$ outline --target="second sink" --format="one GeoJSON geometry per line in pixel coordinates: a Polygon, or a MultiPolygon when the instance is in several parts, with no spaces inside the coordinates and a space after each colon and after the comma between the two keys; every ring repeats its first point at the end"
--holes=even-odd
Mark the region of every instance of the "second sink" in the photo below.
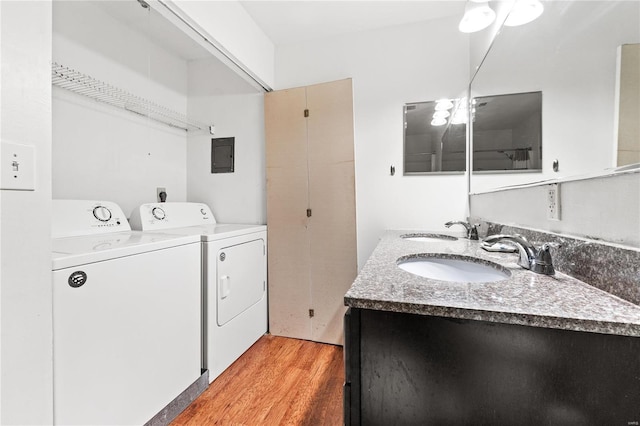
{"type": "Polygon", "coordinates": [[[397,261],[398,267],[415,275],[437,280],[453,282],[475,283],[490,282],[505,280],[511,276],[511,272],[505,268],[495,263],[472,257],[448,254],[444,255],[440,254],[417,254],[402,257],[397,261]]]}

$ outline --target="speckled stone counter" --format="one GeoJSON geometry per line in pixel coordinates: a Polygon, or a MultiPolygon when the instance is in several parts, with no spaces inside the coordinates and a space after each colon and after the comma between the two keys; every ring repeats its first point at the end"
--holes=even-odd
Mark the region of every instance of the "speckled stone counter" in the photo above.
{"type": "Polygon", "coordinates": [[[487,321],[531,326],[623,335],[640,337],[640,307],[561,273],[551,276],[536,274],[517,265],[518,253],[491,253],[481,249],[479,242],[465,239],[433,241],[411,241],[400,237],[411,231],[387,231],[344,297],[345,305],[357,308],[487,321]],[[439,281],[421,277],[404,271],[397,266],[397,260],[402,257],[422,253],[434,253],[469,256],[499,264],[510,272],[511,276],[504,280],[487,283],[466,283],[439,281]]]}

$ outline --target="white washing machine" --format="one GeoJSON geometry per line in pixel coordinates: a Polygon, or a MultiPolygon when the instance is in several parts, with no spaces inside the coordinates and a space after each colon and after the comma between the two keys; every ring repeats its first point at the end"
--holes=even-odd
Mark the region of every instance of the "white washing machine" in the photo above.
{"type": "Polygon", "coordinates": [[[203,368],[208,369],[210,383],[237,359],[267,331],[267,229],[265,225],[229,224],[218,224],[208,206],[201,203],[172,202],[145,204],[133,211],[130,218],[131,228],[147,231],[161,231],[202,236],[203,306],[203,368]]]}
{"type": "Polygon", "coordinates": [[[200,377],[201,320],[200,238],[187,235],[148,234],[131,230],[123,211],[114,203],[99,201],[54,200],[52,225],[53,315],[54,423],[60,425],[140,425],[150,420],[200,377]]]}

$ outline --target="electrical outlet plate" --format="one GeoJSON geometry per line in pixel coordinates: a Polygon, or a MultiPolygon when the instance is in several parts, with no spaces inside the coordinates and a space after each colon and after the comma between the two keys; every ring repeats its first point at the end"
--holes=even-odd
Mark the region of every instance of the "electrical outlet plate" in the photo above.
{"type": "Polygon", "coordinates": [[[0,149],[0,156],[1,160],[0,169],[0,189],[5,190],[14,190],[31,191],[35,190],[35,150],[34,146],[18,144],[11,142],[2,142],[0,149]]]}
{"type": "Polygon", "coordinates": [[[556,182],[555,184],[548,185],[547,190],[547,216],[549,220],[553,220],[560,221],[560,205],[559,186],[556,182]]]}

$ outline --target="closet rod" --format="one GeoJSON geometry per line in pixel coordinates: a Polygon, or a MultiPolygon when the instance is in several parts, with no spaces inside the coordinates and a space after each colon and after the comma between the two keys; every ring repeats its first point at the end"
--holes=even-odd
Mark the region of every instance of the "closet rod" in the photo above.
{"type": "Polygon", "coordinates": [[[187,131],[207,129],[206,125],[191,120],[185,115],[130,93],[63,65],[52,62],[52,84],[70,91],[113,106],[141,115],[158,122],[187,131]]]}

